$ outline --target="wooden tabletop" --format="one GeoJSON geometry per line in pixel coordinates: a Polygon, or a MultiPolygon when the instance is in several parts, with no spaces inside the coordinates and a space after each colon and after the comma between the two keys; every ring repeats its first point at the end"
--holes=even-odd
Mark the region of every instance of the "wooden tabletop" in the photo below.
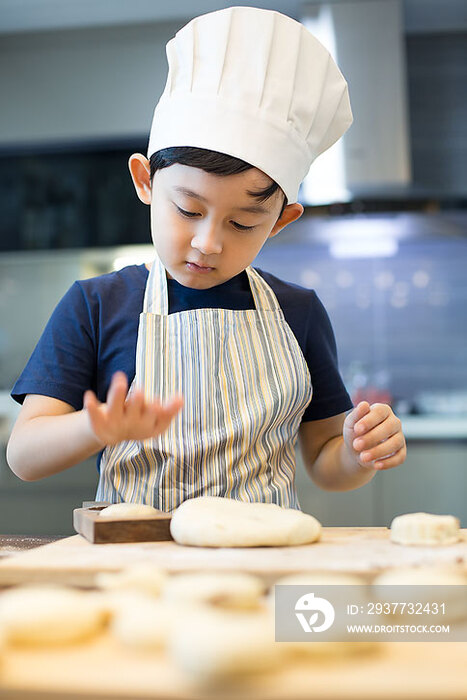
{"type": "MultiPolygon", "coordinates": [[[[467,698],[467,676],[465,672],[467,642],[394,643],[377,645],[373,652],[314,659],[280,666],[272,672],[255,675],[244,684],[226,683],[222,689],[208,689],[198,686],[186,677],[163,650],[139,650],[122,647],[107,630],[88,642],[54,648],[9,647],[5,652],[0,667],[0,699],[43,700],[221,700],[347,700],[391,700],[395,698],[415,700],[462,700],[467,698]]],[[[216,549],[183,547],[173,542],[153,542],[93,545],[78,535],[56,540],[36,550],[38,537],[10,536],[2,544],[33,549],[8,556],[0,563],[0,584],[3,577],[11,584],[44,580],[66,583],[91,583],[96,571],[115,571],[130,563],[150,561],[176,572],[194,568],[224,570],[240,569],[275,576],[295,570],[352,570],[362,574],[405,564],[419,565],[428,563],[455,564],[463,569],[467,560],[467,531],[462,531],[462,540],[457,544],[440,548],[401,547],[390,542],[387,528],[324,528],[321,542],[299,547],[239,549],[216,549]]]]}

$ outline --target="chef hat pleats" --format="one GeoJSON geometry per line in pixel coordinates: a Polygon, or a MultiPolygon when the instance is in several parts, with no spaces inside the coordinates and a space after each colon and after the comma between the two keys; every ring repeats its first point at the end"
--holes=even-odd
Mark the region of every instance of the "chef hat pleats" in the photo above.
{"type": "Polygon", "coordinates": [[[166,49],[169,71],[165,89],[155,109],[148,148],[148,159],[155,151],[172,146],[195,146],[217,151],[240,158],[263,171],[281,186],[289,202],[296,201],[299,186],[314,159],[339,139],[353,121],[346,82],[328,51],[302,24],[278,12],[249,7],[231,7],[194,18],[168,42],[166,49]]]}

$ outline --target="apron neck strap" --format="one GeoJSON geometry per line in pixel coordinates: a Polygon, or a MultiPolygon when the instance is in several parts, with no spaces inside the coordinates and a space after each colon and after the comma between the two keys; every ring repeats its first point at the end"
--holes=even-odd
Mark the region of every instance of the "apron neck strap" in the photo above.
{"type": "MultiPolygon", "coordinates": [[[[143,312],[161,315],[168,315],[168,295],[166,271],[161,262],[158,256],[155,256],[149,272],[148,280],[146,286],[143,305],[143,312]]],[[[249,282],[255,306],[257,310],[278,310],[280,307],[277,298],[272,290],[254,268],[248,266],[245,270],[248,276],[249,282]]]]}

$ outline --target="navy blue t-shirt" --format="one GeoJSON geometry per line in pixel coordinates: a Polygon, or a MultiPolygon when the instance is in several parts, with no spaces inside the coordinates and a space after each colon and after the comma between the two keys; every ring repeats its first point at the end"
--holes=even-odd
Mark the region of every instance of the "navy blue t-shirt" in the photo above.
{"type": "MultiPolygon", "coordinates": [[[[25,368],[13,387],[11,396],[21,404],[26,394],[38,394],[60,399],[79,411],[83,406],[83,394],[86,389],[93,389],[101,403],[105,401],[112,375],[118,370],[125,372],[130,385],[135,374],[136,342],[148,271],[144,264],[125,267],[118,271],[75,282],[59,302],[52,314],[25,368]]],[[[296,337],[309,367],[313,389],[313,397],[303,416],[303,421],[322,419],[347,411],[352,404],[338,371],[335,339],[327,313],[314,291],[283,281],[268,273],[257,270],[274,291],[288,323],[296,337]]],[[[247,274],[243,272],[224,283],[205,290],[188,288],[171,279],[167,280],[168,287],[169,313],[201,308],[220,308],[243,310],[255,308],[247,274]]]]}

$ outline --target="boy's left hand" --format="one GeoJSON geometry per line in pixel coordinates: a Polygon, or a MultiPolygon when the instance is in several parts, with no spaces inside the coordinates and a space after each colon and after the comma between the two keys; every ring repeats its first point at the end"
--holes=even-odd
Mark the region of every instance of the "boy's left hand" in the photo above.
{"type": "Polygon", "coordinates": [[[406,445],[400,421],[394,414],[390,406],[386,404],[376,403],[371,405],[365,401],[361,401],[347,416],[344,423],[343,433],[344,441],[349,450],[354,454],[357,461],[361,466],[382,470],[398,466],[403,463],[406,457],[406,445]]]}

